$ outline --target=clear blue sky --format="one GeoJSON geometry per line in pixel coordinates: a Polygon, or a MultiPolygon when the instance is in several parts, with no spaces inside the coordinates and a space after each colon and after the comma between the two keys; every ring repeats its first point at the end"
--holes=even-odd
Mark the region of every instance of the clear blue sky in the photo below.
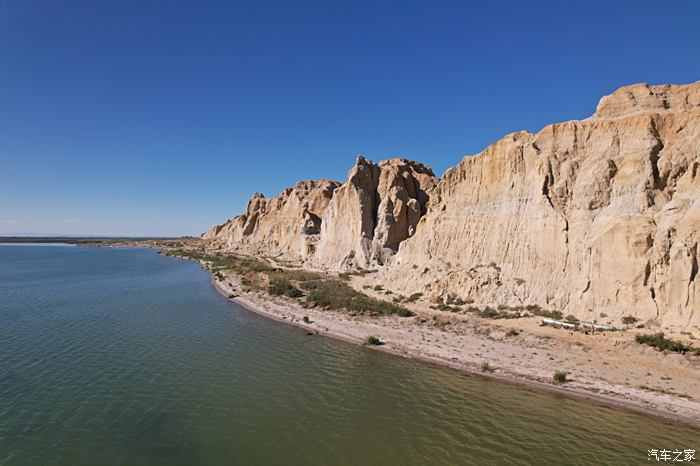
{"type": "Polygon", "coordinates": [[[398,156],[424,161],[439,174],[466,155],[476,153],[509,132],[522,129],[537,131],[548,123],[590,116],[599,98],[622,85],[638,82],[685,83],[700,80],[700,1],[463,2],[299,1],[203,2],[0,0],[0,234],[23,232],[42,233],[156,235],[196,234],[242,211],[253,191],[273,195],[300,179],[327,177],[343,180],[357,153],[375,160],[398,156]]]}

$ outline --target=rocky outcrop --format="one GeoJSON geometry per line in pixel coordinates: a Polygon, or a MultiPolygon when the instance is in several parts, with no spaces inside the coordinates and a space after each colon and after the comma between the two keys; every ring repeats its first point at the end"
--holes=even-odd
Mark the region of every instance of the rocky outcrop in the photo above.
{"type": "Polygon", "coordinates": [[[282,256],[292,260],[298,260],[329,269],[345,269],[357,266],[381,265],[398,250],[399,244],[414,233],[419,219],[425,213],[430,191],[436,186],[436,179],[430,168],[422,164],[398,158],[376,164],[359,156],[354,167],[350,170],[347,182],[343,184],[327,180],[301,182],[269,200],[261,194],[255,194],[249,202],[246,213],[212,228],[202,235],[207,247],[257,255],[282,256]]]}
{"type": "Polygon", "coordinates": [[[293,260],[304,260],[313,254],[320,235],[321,217],[332,199],[334,191],[342,184],[331,180],[320,180],[316,181],[302,181],[273,198],[267,199],[261,193],[256,193],[249,202],[245,214],[233,218],[222,225],[214,226],[202,235],[208,248],[234,251],[254,255],[280,256],[293,260]]]}
{"type": "Polygon", "coordinates": [[[624,314],[681,328],[700,324],[700,280],[697,276],[700,221],[700,82],[685,86],[650,86],[643,84],[625,87],[602,99],[592,118],[547,126],[537,134],[522,132],[511,134],[474,157],[465,157],[459,165],[445,173],[433,194],[426,214],[420,221],[415,235],[403,243],[393,265],[381,278],[396,291],[428,290],[435,298],[449,294],[493,305],[537,304],[590,320],[618,320],[624,314]]]}
{"type": "Polygon", "coordinates": [[[317,263],[336,268],[366,267],[373,264],[382,265],[398,250],[400,243],[414,234],[416,225],[425,212],[430,193],[435,187],[436,179],[430,168],[420,163],[398,158],[375,164],[360,156],[349,173],[347,183],[337,190],[322,220],[321,237],[315,259],[317,263]]]}
{"type": "Polygon", "coordinates": [[[306,181],[270,200],[259,195],[252,198],[246,213],[210,230],[204,236],[210,247],[238,250],[251,254],[291,254],[310,264],[329,269],[378,266],[377,280],[386,288],[404,294],[423,292],[436,300],[447,295],[472,299],[480,304],[513,306],[535,304],[586,319],[617,322],[626,314],[676,330],[700,325],[700,279],[698,275],[698,248],[700,224],[700,84],[653,86],[642,84],[624,87],[601,100],[592,118],[550,125],[535,134],[520,132],[508,135],[478,155],[466,157],[437,181],[428,166],[398,158],[376,164],[359,156],[345,183],[306,181]]]}

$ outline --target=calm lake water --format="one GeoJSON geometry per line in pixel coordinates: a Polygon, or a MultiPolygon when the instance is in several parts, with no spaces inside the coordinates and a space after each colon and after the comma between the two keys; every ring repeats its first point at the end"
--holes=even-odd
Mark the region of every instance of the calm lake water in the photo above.
{"type": "Polygon", "coordinates": [[[160,256],[153,250],[0,245],[0,465],[293,465],[586,464],[647,464],[647,449],[700,449],[700,431],[642,416],[470,376],[316,336],[310,337],[297,329],[259,317],[227,301],[210,286],[208,274],[193,262],[160,256]]]}

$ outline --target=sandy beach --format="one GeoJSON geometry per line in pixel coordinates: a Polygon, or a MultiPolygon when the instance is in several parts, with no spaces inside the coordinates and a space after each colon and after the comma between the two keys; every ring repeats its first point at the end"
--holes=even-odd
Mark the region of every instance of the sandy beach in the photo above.
{"type": "MultiPolygon", "coordinates": [[[[416,315],[408,318],[395,316],[370,316],[346,312],[303,308],[295,300],[258,293],[242,293],[238,276],[222,270],[223,280],[212,279],[212,284],[227,298],[251,311],[275,320],[302,328],[310,335],[322,335],[363,346],[369,335],[379,338],[384,344],[366,347],[405,357],[413,358],[481,376],[576,397],[659,417],[700,428],[700,357],[663,352],[635,343],[633,331],[610,332],[593,335],[540,326],[541,319],[536,317],[513,320],[486,320],[472,315],[452,314],[430,309],[426,303],[417,302],[408,306],[416,315]],[[554,371],[567,371],[567,382],[560,384],[553,382],[554,371]],[[484,371],[481,366],[486,361],[492,371],[484,371]],[[310,323],[303,322],[306,315],[310,323]]],[[[361,288],[366,277],[353,277],[353,286],[361,288]]]]}

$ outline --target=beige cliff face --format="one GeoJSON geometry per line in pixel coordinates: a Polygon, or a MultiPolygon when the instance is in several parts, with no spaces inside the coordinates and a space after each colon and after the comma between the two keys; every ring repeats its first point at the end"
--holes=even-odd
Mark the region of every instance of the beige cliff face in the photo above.
{"type": "Polygon", "coordinates": [[[698,276],[698,245],[700,225],[700,82],[682,86],[650,86],[641,84],[625,87],[601,99],[594,115],[588,119],[549,125],[536,134],[512,133],[475,156],[466,157],[437,181],[428,166],[398,158],[376,164],[359,156],[345,184],[328,181],[303,182],[270,200],[258,195],[252,198],[245,214],[213,228],[203,235],[208,247],[268,255],[288,255],[325,269],[381,266],[376,279],[388,289],[405,294],[422,291],[435,298],[449,294],[489,305],[537,305],[589,320],[617,323],[626,314],[678,331],[700,325],[700,280],[698,276]]]}
{"type": "Polygon", "coordinates": [[[414,233],[420,217],[425,213],[430,191],[435,187],[437,180],[429,167],[420,163],[398,158],[376,164],[360,156],[351,170],[346,184],[326,180],[301,182],[274,198],[267,199],[261,194],[255,194],[250,200],[245,214],[213,227],[202,235],[207,247],[256,255],[278,256],[310,263],[320,267],[337,270],[358,266],[381,265],[398,250],[399,244],[414,233]]]}
{"type": "Polygon", "coordinates": [[[359,156],[349,174],[347,183],[337,190],[322,219],[320,240],[314,259],[319,264],[332,268],[366,267],[374,264],[381,265],[398,250],[400,243],[414,234],[416,225],[425,211],[429,196],[436,184],[436,179],[429,167],[419,163],[398,158],[375,164],[359,156]]]}
{"type": "Polygon", "coordinates": [[[220,249],[256,255],[283,256],[292,260],[304,260],[313,250],[319,238],[320,228],[320,220],[332,197],[335,189],[342,185],[338,182],[329,180],[302,181],[284,191],[276,197],[268,199],[258,193],[253,196],[249,202],[245,214],[236,217],[221,225],[215,226],[202,235],[208,248],[220,249]]]}
{"type": "Polygon", "coordinates": [[[637,85],[625,87],[602,99],[593,118],[551,125],[536,134],[521,132],[506,137],[476,156],[468,157],[446,173],[433,194],[426,214],[420,221],[415,235],[401,245],[400,251],[382,277],[386,284],[401,292],[427,290],[435,297],[449,293],[481,303],[510,305],[535,304],[569,313],[585,320],[618,321],[625,314],[679,328],[700,325],[700,280],[697,276],[700,221],[700,82],[686,86],[657,86],[637,85]]]}

